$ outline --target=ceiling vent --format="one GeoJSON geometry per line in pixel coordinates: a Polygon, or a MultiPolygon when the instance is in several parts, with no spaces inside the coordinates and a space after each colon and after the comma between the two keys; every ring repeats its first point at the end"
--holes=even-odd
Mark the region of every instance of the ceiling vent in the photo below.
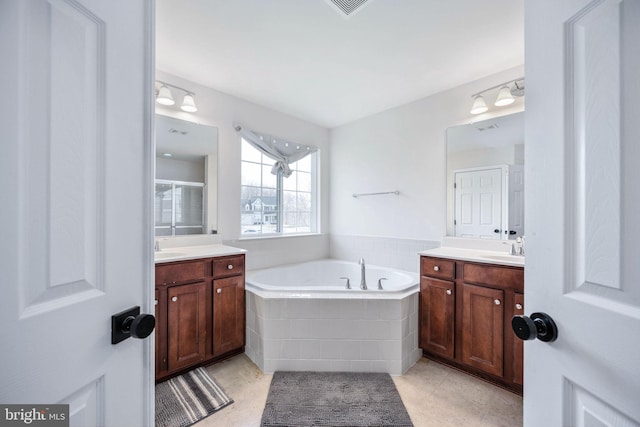
{"type": "Polygon", "coordinates": [[[499,126],[496,124],[494,123],[484,127],[477,127],[476,129],[481,132],[484,131],[488,130],[497,129],[499,126]]]}
{"type": "Polygon", "coordinates": [[[170,128],[168,131],[169,133],[174,134],[186,135],[190,132],[187,131],[184,131],[178,130],[174,128],[170,128]]]}
{"type": "Polygon", "coordinates": [[[325,0],[344,16],[347,17],[351,16],[353,13],[361,9],[367,2],[372,0],[325,0]]]}

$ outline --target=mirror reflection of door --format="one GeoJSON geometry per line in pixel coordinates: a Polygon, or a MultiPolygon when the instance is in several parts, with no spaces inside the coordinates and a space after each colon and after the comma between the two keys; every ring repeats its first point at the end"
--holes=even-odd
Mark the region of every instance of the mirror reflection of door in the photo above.
{"type": "Polygon", "coordinates": [[[509,238],[524,237],[524,165],[509,165],[508,172],[508,220],[509,238]]]}
{"type": "Polygon", "coordinates": [[[458,171],[454,172],[455,181],[454,188],[455,217],[454,222],[455,236],[472,238],[501,239],[503,223],[502,208],[502,184],[503,168],[498,168],[458,171]]]}
{"type": "Polygon", "coordinates": [[[524,171],[522,165],[501,165],[467,169],[453,171],[454,187],[454,235],[460,237],[490,239],[511,239],[522,236],[524,231],[524,171]]]}

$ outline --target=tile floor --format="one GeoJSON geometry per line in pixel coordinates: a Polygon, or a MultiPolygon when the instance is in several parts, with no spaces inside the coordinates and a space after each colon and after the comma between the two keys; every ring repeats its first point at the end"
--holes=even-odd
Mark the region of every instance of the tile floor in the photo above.
{"type": "MultiPolygon", "coordinates": [[[[458,371],[421,357],[418,362],[403,375],[393,378],[407,410],[416,427],[447,427],[451,426],[488,427],[513,427],[522,426],[522,398],[514,394],[458,371]]],[[[208,367],[208,371],[233,399],[234,403],[196,424],[195,427],[248,427],[259,426],[272,375],[263,373],[246,355],[242,354],[208,367]]]]}

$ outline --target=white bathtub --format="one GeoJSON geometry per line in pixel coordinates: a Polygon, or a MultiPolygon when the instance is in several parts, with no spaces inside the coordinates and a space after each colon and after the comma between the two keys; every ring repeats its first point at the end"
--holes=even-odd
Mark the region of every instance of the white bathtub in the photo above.
{"type": "Polygon", "coordinates": [[[366,266],[367,290],[360,290],[360,267],[357,263],[334,260],[321,260],[248,272],[246,277],[247,303],[247,328],[246,353],[265,373],[279,370],[314,371],[385,372],[399,376],[417,361],[421,354],[418,344],[418,303],[419,281],[418,274],[374,266],[366,266]],[[339,277],[349,277],[352,289],[345,289],[345,281],[339,277]],[[388,278],[382,282],[383,290],[377,290],[378,278],[388,278]]]}

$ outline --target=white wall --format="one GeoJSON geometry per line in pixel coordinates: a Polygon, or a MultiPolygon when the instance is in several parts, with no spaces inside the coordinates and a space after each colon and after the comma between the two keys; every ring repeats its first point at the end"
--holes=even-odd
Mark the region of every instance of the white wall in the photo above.
{"type": "MultiPolygon", "coordinates": [[[[375,246],[386,247],[389,240],[423,241],[425,246],[436,246],[446,233],[446,156],[445,135],[448,127],[469,123],[523,110],[522,102],[474,117],[470,115],[471,95],[495,85],[524,75],[524,66],[519,66],[393,109],[336,128],[331,131],[330,179],[331,185],[330,191],[331,255],[336,254],[339,245],[341,257],[359,258],[366,249],[361,247],[359,253],[345,251],[345,239],[365,236],[375,239],[375,246]],[[389,195],[353,198],[351,193],[390,191],[399,190],[400,196],[389,195]]],[[[394,256],[406,259],[417,259],[414,250],[416,244],[407,244],[408,252],[399,256],[396,249],[394,256]]]]}
{"type": "Polygon", "coordinates": [[[466,150],[452,153],[450,152],[447,158],[447,169],[450,171],[462,169],[482,167],[505,164],[511,165],[516,164],[523,164],[523,160],[521,154],[524,144],[519,144],[511,146],[495,148],[486,148],[475,150],[466,150]]]}
{"type": "Polygon", "coordinates": [[[194,83],[158,70],[155,78],[195,92],[195,100],[199,110],[195,113],[187,113],[172,107],[164,107],[156,104],[156,113],[217,127],[218,131],[218,221],[217,228],[225,243],[238,247],[250,249],[247,255],[247,268],[249,269],[325,257],[329,254],[328,232],[329,224],[329,201],[328,197],[329,183],[329,130],[310,123],[194,83]],[[233,126],[233,122],[239,122],[250,128],[304,144],[312,144],[320,147],[321,151],[320,189],[321,199],[320,225],[323,235],[299,237],[293,239],[291,244],[284,238],[245,240],[238,240],[240,233],[240,140],[233,126]],[[278,250],[272,251],[275,246],[278,250]]]}

